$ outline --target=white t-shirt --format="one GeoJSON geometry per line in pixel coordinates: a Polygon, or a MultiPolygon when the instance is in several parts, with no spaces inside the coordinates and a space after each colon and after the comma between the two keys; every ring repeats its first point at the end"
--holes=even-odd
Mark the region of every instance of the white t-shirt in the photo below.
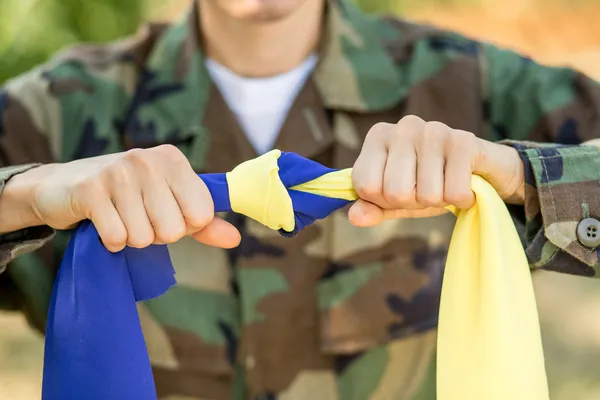
{"type": "Polygon", "coordinates": [[[258,154],[262,154],[272,149],[280,130],[295,99],[315,67],[317,60],[316,54],[312,54],[299,66],[285,73],[265,78],[248,78],[236,74],[224,66],[211,59],[206,59],[206,66],[213,80],[219,89],[229,107],[233,112],[246,136],[258,154]]]}

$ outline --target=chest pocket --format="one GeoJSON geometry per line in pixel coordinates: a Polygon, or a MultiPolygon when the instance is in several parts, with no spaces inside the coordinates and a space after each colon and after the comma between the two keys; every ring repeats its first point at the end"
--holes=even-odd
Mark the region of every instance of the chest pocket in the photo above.
{"type": "MultiPolygon", "coordinates": [[[[339,212],[321,223],[329,225],[328,245],[321,244],[321,250],[327,249],[331,262],[326,273],[317,284],[321,351],[333,355],[347,355],[361,352],[411,334],[426,331],[436,326],[446,252],[451,236],[455,219],[451,214],[427,219],[411,219],[388,221],[377,227],[368,229],[354,227],[349,222],[345,212],[339,212]]],[[[312,251],[319,251],[319,245],[315,244],[312,251]]]]}

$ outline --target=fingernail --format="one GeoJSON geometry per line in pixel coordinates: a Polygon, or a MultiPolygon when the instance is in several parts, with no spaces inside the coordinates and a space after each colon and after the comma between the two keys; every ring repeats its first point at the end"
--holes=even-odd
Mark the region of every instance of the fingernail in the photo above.
{"type": "Polygon", "coordinates": [[[359,227],[364,225],[366,217],[364,210],[363,211],[361,207],[354,207],[350,210],[350,214],[349,219],[352,225],[357,226],[359,227]]]}

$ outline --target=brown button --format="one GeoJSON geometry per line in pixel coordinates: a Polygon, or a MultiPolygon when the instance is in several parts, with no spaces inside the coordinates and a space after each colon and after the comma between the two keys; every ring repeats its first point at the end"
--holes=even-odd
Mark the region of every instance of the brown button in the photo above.
{"type": "Polygon", "coordinates": [[[589,248],[594,248],[600,245],[600,221],[594,218],[586,218],[579,222],[576,233],[578,239],[581,244],[589,248]]]}

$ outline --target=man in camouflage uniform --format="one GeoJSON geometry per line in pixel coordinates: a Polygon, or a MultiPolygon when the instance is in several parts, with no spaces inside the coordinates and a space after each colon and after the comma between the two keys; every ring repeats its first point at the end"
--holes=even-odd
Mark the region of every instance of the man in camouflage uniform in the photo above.
{"type": "MultiPolygon", "coordinates": [[[[160,399],[345,400],[434,399],[436,329],[443,265],[455,218],[437,211],[447,196],[407,211],[400,196],[388,197],[390,207],[361,224],[358,211],[353,225],[343,210],[288,239],[236,214],[223,216],[242,233],[238,247],[235,229],[222,220],[204,216],[211,205],[202,186],[189,180],[187,196],[207,206],[196,214],[195,228],[174,236],[148,239],[126,238],[129,245],[168,242],[179,284],[163,296],[138,307],[160,399]],[[430,218],[395,218],[409,215],[430,218]],[[354,225],[378,225],[368,229],[354,225]]],[[[600,222],[600,149],[580,143],[600,136],[600,86],[570,69],[543,67],[526,58],[455,34],[395,19],[371,19],[341,0],[329,0],[318,10],[324,21],[319,41],[319,64],[297,97],[280,132],[275,147],[300,154],[335,168],[355,166],[365,176],[365,160],[379,175],[355,177],[359,195],[375,204],[385,206],[369,182],[382,179],[374,149],[392,128],[437,127],[441,137],[449,133],[471,144],[470,131],[484,144],[515,152],[526,184],[512,211],[532,267],[586,276],[596,276],[600,222]]],[[[102,173],[108,168],[124,192],[129,184],[112,166],[136,163],[151,174],[174,165],[189,179],[188,162],[196,173],[223,172],[257,155],[203,65],[207,53],[211,53],[210,24],[205,25],[198,3],[187,18],[173,25],[151,24],[133,38],[102,46],[77,46],[47,64],[9,82],[0,93],[0,156],[3,193],[0,199],[1,254],[0,306],[25,313],[32,325],[43,331],[51,287],[69,233],[55,231],[88,217],[95,222],[106,245],[116,251],[126,243],[111,242],[110,235],[120,226],[74,206],[61,217],[51,210],[65,208],[66,196],[74,202],[73,186],[92,166],[102,173]],[[25,188],[38,181],[34,195],[25,188]],[[37,200],[37,213],[27,214],[37,200]],[[137,147],[145,150],[122,153],[137,147]]],[[[105,187],[93,180],[85,180],[84,200],[91,203],[93,190],[105,187]]],[[[499,190],[508,176],[491,172],[486,176],[499,190]]],[[[291,5],[321,2],[290,0],[277,4],[291,5]]],[[[202,7],[211,7],[220,0],[200,0],[202,7]]],[[[306,33],[321,22],[304,21],[306,33]]],[[[400,171],[399,180],[411,175],[410,166],[400,171]]],[[[435,136],[422,148],[436,147],[435,136]]],[[[474,201],[459,194],[456,202],[474,201]]],[[[475,162],[464,171],[478,172],[475,162]]],[[[364,217],[371,203],[362,202],[364,217]]]]}

